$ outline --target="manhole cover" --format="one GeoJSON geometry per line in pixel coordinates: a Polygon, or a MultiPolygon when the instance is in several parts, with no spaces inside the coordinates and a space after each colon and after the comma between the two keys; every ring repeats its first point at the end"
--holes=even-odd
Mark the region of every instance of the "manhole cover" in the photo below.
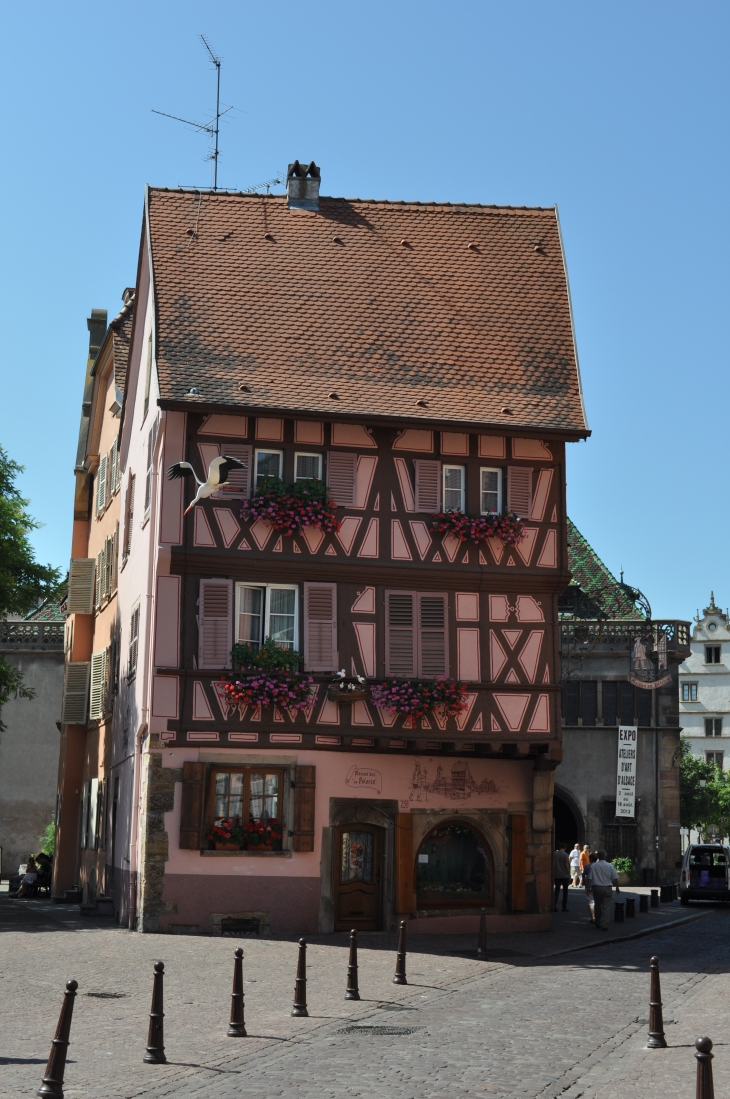
{"type": "Polygon", "coordinates": [[[343,1035],[372,1035],[376,1036],[385,1035],[408,1035],[424,1028],[418,1027],[380,1025],[368,1026],[364,1025],[352,1025],[339,1030],[336,1034],[343,1035]]]}
{"type": "Polygon", "coordinates": [[[98,992],[88,991],[85,995],[96,998],[107,998],[112,999],[119,998],[123,998],[127,996],[127,994],[118,992],[98,992]]]}

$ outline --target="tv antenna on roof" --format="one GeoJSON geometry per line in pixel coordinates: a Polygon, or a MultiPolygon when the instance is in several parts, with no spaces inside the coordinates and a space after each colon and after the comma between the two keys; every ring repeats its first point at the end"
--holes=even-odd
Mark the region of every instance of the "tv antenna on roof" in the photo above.
{"type": "Polygon", "coordinates": [[[202,33],[200,37],[216,69],[216,112],[214,117],[206,123],[198,123],[164,112],[152,109],[154,113],[180,121],[187,125],[192,126],[197,130],[207,132],[214,140],[214,149],[207,159],[213,160],[213,191],[217,190],[218,161],[219,157],[219,122],[221,117],[230,111],[232,106],[220,111],[220,90],[221,60],[214,52],[207,38],[202,33]]]}

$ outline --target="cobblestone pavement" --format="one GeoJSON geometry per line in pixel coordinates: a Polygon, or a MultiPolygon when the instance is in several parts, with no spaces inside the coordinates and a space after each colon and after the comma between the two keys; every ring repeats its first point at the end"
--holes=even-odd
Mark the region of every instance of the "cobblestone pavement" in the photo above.
{"type": "Polygon", "coordinates": [[[298,1099],[461,1099],[465,1097],[599,1099],[694,1097],[694,1038],[705,1032],[715,1041],[715,1089],[719,1096],[730,1092],[729,1009],[725,993],[730,956],[730,915],[723,909],[690,910],[699,920],[676,924],[689,913],[675,904],[652,914],[658,929],[645,938],[614,942],[582,923],[585,901],[576,890],[567,915],[556,914],[554,934],[489,936],[490,961],[483,963],[466,954],[474,945],[470,938],[419,937],[410,943],[407,986],[393,986],[393,936],[363,936],[359,957],[361,1002],[343,1000],[347,957],[346,936],[317,937],[308,948],[308,1019],[290,1018],[297,948],[294,940],[196,938],[131,934],[102,920],[84,921],[74,912],[0,898],[0,1095],[14,1098],[33,1095],[40,1082],[61,1003],[64,980],[79,980],[66,1076],[66,1097],[188,1096],[195,1099],[259,1099],[296,1095],[298,1099]],[[165,961],[166,1066],[143,1065],[153,961],[165,961]],[[660,954],[668,1050],[645,1050],[648,1004],[648,958],[660,954]],[[247,1039],[226,1038],[233,950],[244,946],[247,1039]],[[561,951],[592,942],[599,946],[566,954],[561,951]]]}

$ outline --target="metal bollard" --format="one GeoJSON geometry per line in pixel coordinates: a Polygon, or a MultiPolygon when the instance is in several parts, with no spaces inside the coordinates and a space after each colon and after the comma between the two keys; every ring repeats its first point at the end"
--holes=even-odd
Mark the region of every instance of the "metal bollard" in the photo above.
{"type": "Polygon", "coordinates": [[[674,884],[669,885],[660,886],[660,899],[662,903],[672,903],[676,898],[676,892],[674,884]]]}
{"type": "Polygon", "coordinates": [[[143,1060],[145,1064],[166,1064],[167,1060],[164,1051],[164,1031],[163,990],[164,964],[159,960],[154,966],[153,988],[151,1008],[149,1017],[148,1042],[143,1060]]]}
{"type": "Polygon", "coordinates": [[[58,1022],[41,1086],[37,1092],[38,1096],[56,1099],[63,1099],[63,1085],[64,1075],[74,1003],[78,983],[74,980],[69,980],[65,986],[64,997],[58,1022]]]}
{"type": "Polygon", "coordinates": [[[664,1033],[659,968],[659,959],[656,955],[650,958],[650,997],[649,1030],[647,1048],[667,1048],[667,1043],[664,1033]]]}
{"type": "Polygon", "coordinates": [[[626,918],[635,918],[636,914],[635,903],[636,905],[635,898],[627,898],[625,903],[626,907],[626,918]]]}
{"type": "Polygon", "coordinates": [[[614,904],[614,922],[621,923],[619,922],[624,922],[625,909],[624,902],[616,901],[614,904]]]}
{"type": "Polygon", "coordinates": [[[696,1099],[714,1099],[714,1092],[712,1063],[713,1055],[711,1051],[714,1043],[707,1037],[703,1036],[698,1038],[695,1043],[696,1051],[695,1055],[697,1062],[696,1089],[696,1099]]]}
{"type": "Polygon", "coordinates": [[[306,994],[306,942],[303,938],[299,940],[299,949],[297,969],[295,984],[294,1001],[291,1013],[293,1017],[308,1017],[306,994]]]}
{"type": "Polygon", "coordinates": [[[345,1000],[358,1001],[360,1000],[358,981],[357,944],[357,929],[352,929],[350,933],[350,943],[345,1000]]]}
{"type": "Polygon", "coordinates": [[[651,898],[650,903],[652,908],[659,907],[659,891],[655,889],[652,889],[650,895],[651,898]]]}
{"type": "Polygon", "coordinates": [[[226,1036],[235,1037],[243,1037],[247,1036],[244,1017],[244,998],[242,968],[243,948],[237,948],[234,953],[234,970],[232,991],[230,1020],[226,1036]]]}
{"type": "Polygon", "coordinates": [[[480,913],[480,917],[477,952],[477,958],[483,960],[487,961],[486,930],[486,908],[482,906],[480,913]]]}
{"type": "Polygon", "coordinates": [[[399,927],[399,933],[397,949],[397,956],[395,974],[392,982],[399,985],[407,985],[406,970],[406,921],[401,921],[399,927]]]}
{"type": "Polygon", "coordinates": [[[639,908],[640,914],[647,914],[649,910],[649,897],[645,894],[641,894],[639,898],[639,908]]]}

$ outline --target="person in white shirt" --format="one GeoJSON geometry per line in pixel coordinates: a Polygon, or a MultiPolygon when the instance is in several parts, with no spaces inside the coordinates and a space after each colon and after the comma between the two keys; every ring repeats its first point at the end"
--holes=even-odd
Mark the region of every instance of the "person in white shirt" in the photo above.
{"type": "Polygon", "coordinates": [[[580,878],[580,857],[581,851],[580,844],[576,843],[570,853],[570,868],[573,886],[577,888],[580,878]]]}
{"type": "Polygon", "coordinates": [[[611,863],[606,860],[606,850],[598,850],[598,860],[592,864],[590,872],[595,910],[595,927],[602,931],[608,931],[608,926],[611,904],[612,885],[615,885],[616,893],[620,892],[617,872],[611,863]]]}

